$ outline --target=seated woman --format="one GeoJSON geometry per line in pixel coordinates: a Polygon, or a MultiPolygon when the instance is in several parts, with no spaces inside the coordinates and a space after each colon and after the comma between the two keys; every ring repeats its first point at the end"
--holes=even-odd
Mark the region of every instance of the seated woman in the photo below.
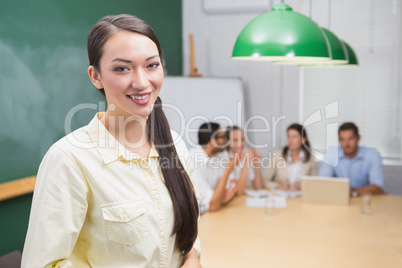
{"type": "Polygon", "coordinates": [[[314,158],[308,150],[310,146],[306,131],[301,124],[292,124],[287,129],[287,139],[288,145],[282,149],[274,152],[271,158],[270,164],[264,172],[263,177],[266,187],[270,181],[275,181],[278,185],[277,189],[284,190],[301,190],[301,177],[304,175],[316,175],[317,172],[314,158]]]}
{"type": "Polygon", "coordinates": [[[229,157],[232,158],[238,159],[240,160],[235,162],[239,163],[234,169],[229,176],[227,187],[230,187],[231,184],[235,183],[237,187],[237,195],[242,195],[246,186],[246,185],[251,186],[255,189],[259,189],[263,188],[262,174],[260,168],[261,158],[261,154],[255,149],[244,150],[246,145],[244,131],[243,133],[242,129],[236,126],[231,126],[233,127],[228,127],[225,134],[228,141],[228,149],[229,157]]]}

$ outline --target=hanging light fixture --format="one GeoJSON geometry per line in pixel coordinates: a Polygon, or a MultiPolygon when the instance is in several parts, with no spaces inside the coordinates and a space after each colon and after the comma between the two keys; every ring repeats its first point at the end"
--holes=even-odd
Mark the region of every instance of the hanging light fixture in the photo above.
{"type": "Polygon", "coordinates": [[[346,57],[348,61],[349,62],[345,63],[331,64],[331,62],[318,62],[314,64],[305,63],[303,64],[299,64],[300,67],[324,68],[345,68],[354,67],[358,66],[358,60],[356,55],[353,49],[345,42],[341,40],[340,41],[341,43],[343,48],[346,53],[346,57]]]}
{"type": "Polygon", "coordinates": [[[354,51],[351,46],[344,41],[341,40],[341,41],[344,45],[346,48],[348,56],[348,61],[349,61],[347,65],[355,65],[355,66],[359,65],[357,57],[354,51]]]}
{"type": "MultiPolygon", "coordinates": [[[[309,62],[301,61],[295,62],[295,64],[302,65],[329,65],[344,64],[348,63],[346,47],[343,44],[335,34],[329,30],[331,23],[331,0],[329,0],[328,7],[328,29],[324,28],[320,28],[328,42],[330,51],[331,58],[329,60],[320,62],[309,62]]],[[[312,0],[310,0],[310,12],[309,17],[312,18],[312,0]]],[[[278,64],[282,64],[279,61],[278,64]]],[[[287,63],[282,63],[285,64],[287,63]]]]}
{"type": "Polygon", "coordinates": [[[347,53],[347,49],[346,48],[341,41],[334,33],[327,29],[323,28],[321,28],[322,31],[329,44],[331,58],[328,58],[328,60],[316,62],[308,62],[301,60],[290,62],[285,62],[279,61],[275,62],[276,64],[293,65],[326,65],[347,64],[348,62],[347,53]]]}
{"type": "Polygon", "coordinates": [[[329,62],[332,64],[344,64],[348,63],[347,54],[346,48],[343,46],[341,41],[340,40],[334,33],[327,29],[323,28],[321,28],[325,35],[328,40],[331,51],[332,58],[329,62]]]}
{"type": "Polygon", "coordinates": [[[302,66],[307,65],[318,65],[320,66],[329,65],[329,66],[341,64],[347,64],[348,62],[348,55],[346,46],[342,43],[342,42],[334,33],[327,29],[323,28],[321,28],[324,34],[328,40],[332,56],[330,60],[314,63],[299,62],[298,64],[302,66]]]}
{"type": "Polygon", "coordinates": [[[286,4],[282,3],[274,6],[271,11],[264,13],[251,21],[240,33],[235,44],[232,55],[233,59],[246,60],[275,61],[320,61],[329,60],[331,56],[327,40],[322,31],[317,24],[307,17],[297,12],[293,12],[291,7],[286,4]]]}
{"type": "MultiPolygon", "coordinates": [[[[329,30],[324,28],[321,28],[329,42],[331,49],[332,57],[331,61],[319,62],[314,64],[306,63],[300,64],[300,66],[321,67],[319,68],[326,67],[332,67],[330,68],[339,67],[349,67],[358,65],[357,58],[352,48],[347,44],[343,41],[339,39],[336,35],[329,30]]],[[[331,0],[329,0],[328,7],[328,28],[330,28],[331,22],[331,0]]],[[[310,0],[310,10],[312,5],[310,0]]]]}

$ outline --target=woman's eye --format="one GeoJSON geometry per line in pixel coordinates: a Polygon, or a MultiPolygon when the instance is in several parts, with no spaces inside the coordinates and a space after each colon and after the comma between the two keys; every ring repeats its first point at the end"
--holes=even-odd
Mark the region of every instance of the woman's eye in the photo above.
{"type": "Polygon", "coordinates": [[[113,71],[122,72],[129,70],[127,67],[120,66],[113,69],[115,70],[113,71]]]}
{"type": "Polygon", "coordinates": [[[148,67],[153,69],[158,67],[160,64],[156,62],[154,63],[152,63],[148,65],[148,67]]]}

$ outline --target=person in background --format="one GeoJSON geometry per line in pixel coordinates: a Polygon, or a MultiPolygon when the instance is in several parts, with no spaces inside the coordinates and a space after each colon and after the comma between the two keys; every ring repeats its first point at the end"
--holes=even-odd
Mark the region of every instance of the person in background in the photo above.
{"type": "Polygon", "coordinates": [[[231,174],[230,173],[228,188],[233,182],[237,187],[237,195],[242,195],[246,186],[251,186],[255,189],[263,189],[263,183],[260,165],[261,163],[261,154],[255,149],[244,150],[246,145],[244,132],[237,126],[232,126],[227,128],[225,133],[226,137],[229,141],[229,145],[227,149],[230,158],[234,158],[239,157],[240,164],[236,166],[231,174]]]}
{"type": "Polygon", "coordinates": [[[383,167],[380,155],[376,149],[359,146],[360,137],[358,128],[354,123],[346,122],[339,127],[338,132],[340,147],[329,148],[325,155],[320,167],[319,176],[330,177],[341,177],[350,179],[351,195],[356,196],[368,193],[369,194],[380,194],[384,193],[384,180],[383,167]]]}
{"type": "Polygon", "coordinates": [[[198,132],[198,140],[199,146],[190,149],[190,153],[198,181],[200,192],[200,213],[202,214],[209,211],[215,211],[232,199],[236,193],[236,187],[232,187],[226,190],[226,185],[229,177],[237,164],[236,159],[239,158],[227,159],[227,163],[220,162],[223,158],[222,151],[225,150],[227,142],[225,135],[222,131],[219,124],[212,122],[208,122],[201,125],[198,132]]]}
{"type": "Polygon", "coordinates": [[[301,177],[304,175],[316,175],[316,164],[313,157],[309,151],[310,143],[305,128],[299,124],[292,124],[287,129],[287,141],[288,145],[282,149],[274,152],[268,168],[264,172],[263,176],[265,185],[268,185],[269,181],[274,181],[278,184],[277,189],[282,190],[301,190],[301,177]]]}

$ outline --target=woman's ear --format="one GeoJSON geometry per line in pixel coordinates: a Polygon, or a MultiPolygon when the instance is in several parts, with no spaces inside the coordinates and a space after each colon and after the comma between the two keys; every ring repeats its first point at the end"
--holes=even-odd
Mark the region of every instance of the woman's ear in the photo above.
{"type": "Polygon", "coordinates": [[[91,81],[96,88],[100,89],[104,88],[102,83],[100,79],[100,75],[91,64],[88,69],[88,75],[91,80],[91,81]]]}

